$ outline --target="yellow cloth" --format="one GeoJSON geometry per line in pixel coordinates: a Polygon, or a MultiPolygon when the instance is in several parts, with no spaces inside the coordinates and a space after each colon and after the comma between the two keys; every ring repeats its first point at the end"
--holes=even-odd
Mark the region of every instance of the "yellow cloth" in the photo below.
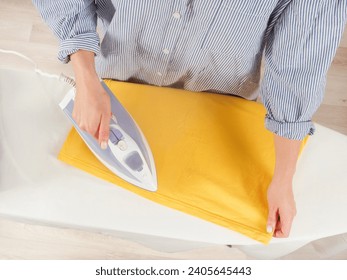
{"type": "Polygon", "coordinates": [[[129,112],[142,130],[152,150],[158,175],[158,189],[156,193],[143,190],[124,181],[112,173],[92,154],[76,131],[72,129],[59,154],[59,159],[153,201],[198,217],[238,232],[263,243],[268,243],[271,238],[270,234],[266,233],[267,209],[266,191],[273,175],[275,157],[273,135],[264,128],[265,109],[261,104],[236,97],[213,94],[191,92],[175,89],[112,81],[107,80],[106,83],[129,112]]]}

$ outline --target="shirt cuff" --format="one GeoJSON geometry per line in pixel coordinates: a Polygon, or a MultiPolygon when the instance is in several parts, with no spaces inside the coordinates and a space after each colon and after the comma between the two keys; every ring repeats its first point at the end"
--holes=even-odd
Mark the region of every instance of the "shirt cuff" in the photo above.
{"type": "Polygon", "coordinates": [[[100,51],[100,47],[99,38],[97,34],[95,33],[83,33],[85,34],[80,34],[72,38],[66,39],[62,41],[61,41],[59,50],[58,55],[58,59],[64,63],[68,63],[70,60],[70,55],[76,52],[81,49],[94,52],[96,56],[97,55],[98,55],[100,51]]]}
{"type": "Polygon", "coordinates": [[[298,122],[282,122],[271,119],[268,115],[266,115],[265,120],[265,125],[268,130],[282,137],[294,140],[302,140],[308,135],[313,135],[315,131],[315,127],[312,121],[298,122]]]}

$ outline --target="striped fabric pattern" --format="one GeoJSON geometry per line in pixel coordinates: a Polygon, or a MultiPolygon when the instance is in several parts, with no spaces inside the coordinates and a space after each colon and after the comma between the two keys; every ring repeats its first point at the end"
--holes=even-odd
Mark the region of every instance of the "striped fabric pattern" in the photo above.
{"type": "Polygon", "coordinates": [[[326,75],[342,36],[347,18],[347,0],[174,0],[151,0],[147,1],[127,0],[33,0],[41,15],[59,39],[60,47],[58,58],[67,64],[70,55],[80,49],[89,50],[96,54],[96,68],[100,77],[163,86],[182,88],[193,91],[205,91],[239,96],[252,101],[259,95],[267,111],[265,118],[265,125],[268,130],[283,137],[300,140],[314,133],[314,125],[311,120],[313,115],[321,103],[324,94],[326,75]],[[260,68],[263,55],[265,59],[265,69],[264,78],[260,82],[260,68]],[[100,35],[96,30],[98,18],[101,24],[100,35]]]}

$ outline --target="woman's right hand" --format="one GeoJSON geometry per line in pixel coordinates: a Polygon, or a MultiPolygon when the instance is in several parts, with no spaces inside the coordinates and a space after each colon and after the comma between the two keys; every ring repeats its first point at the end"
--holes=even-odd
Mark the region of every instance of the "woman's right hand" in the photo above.
{"type": "Polygon", "coordinates": [[[99,143],[102,149],[106,149],[109,136],[109,126],[111,115],[110,98],[102,86],[97,76],[95,79],[76,83],[76,90],[75,101],[72,116],[80,128],[93,136],[99,143]]]}
{"type": "Polygon", "coordinates": [[[74,69],[76,81],[76,91],[74,107],[72,116],[80,128],[93,136],[99,143],[102,149],[106,149],[109,136],[109,126],[111,115],[111,111],[110,98],[102,86],[95,70],[94,57],[94,53],[84,50],[80,50],[70,56],[74,69]]]}

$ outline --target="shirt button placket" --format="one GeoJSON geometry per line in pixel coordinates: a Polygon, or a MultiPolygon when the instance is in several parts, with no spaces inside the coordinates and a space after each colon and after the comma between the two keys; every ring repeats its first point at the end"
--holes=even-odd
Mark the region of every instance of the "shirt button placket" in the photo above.
{"type": "MultiPolygon", "coordinates": [[[[181,18],[181,14],[180,12],[176,10],[176,11],[172,13],[172,18],[175,20],[180,20],[181,18]]],[[[166,47],[162,49],[162,53],[167,56],[167,59],[170,59],[169,56],[171,52],[169,48],[167,47],[166,47]]],[[[163,78],[163,72],[159,71],[156,73],[158,77],[163,78]]],[[[169,43],[170,46],[172,42],[168,41],[168,42],[165,43],[169,43]]],[[[177,22],[175,25],[178,24],[177,22]]],[[[172,37],[171,41],[173,39],[172,37]]],[[[168,45],[169,44],[165,45],[168,46],[168,45]]]]}

